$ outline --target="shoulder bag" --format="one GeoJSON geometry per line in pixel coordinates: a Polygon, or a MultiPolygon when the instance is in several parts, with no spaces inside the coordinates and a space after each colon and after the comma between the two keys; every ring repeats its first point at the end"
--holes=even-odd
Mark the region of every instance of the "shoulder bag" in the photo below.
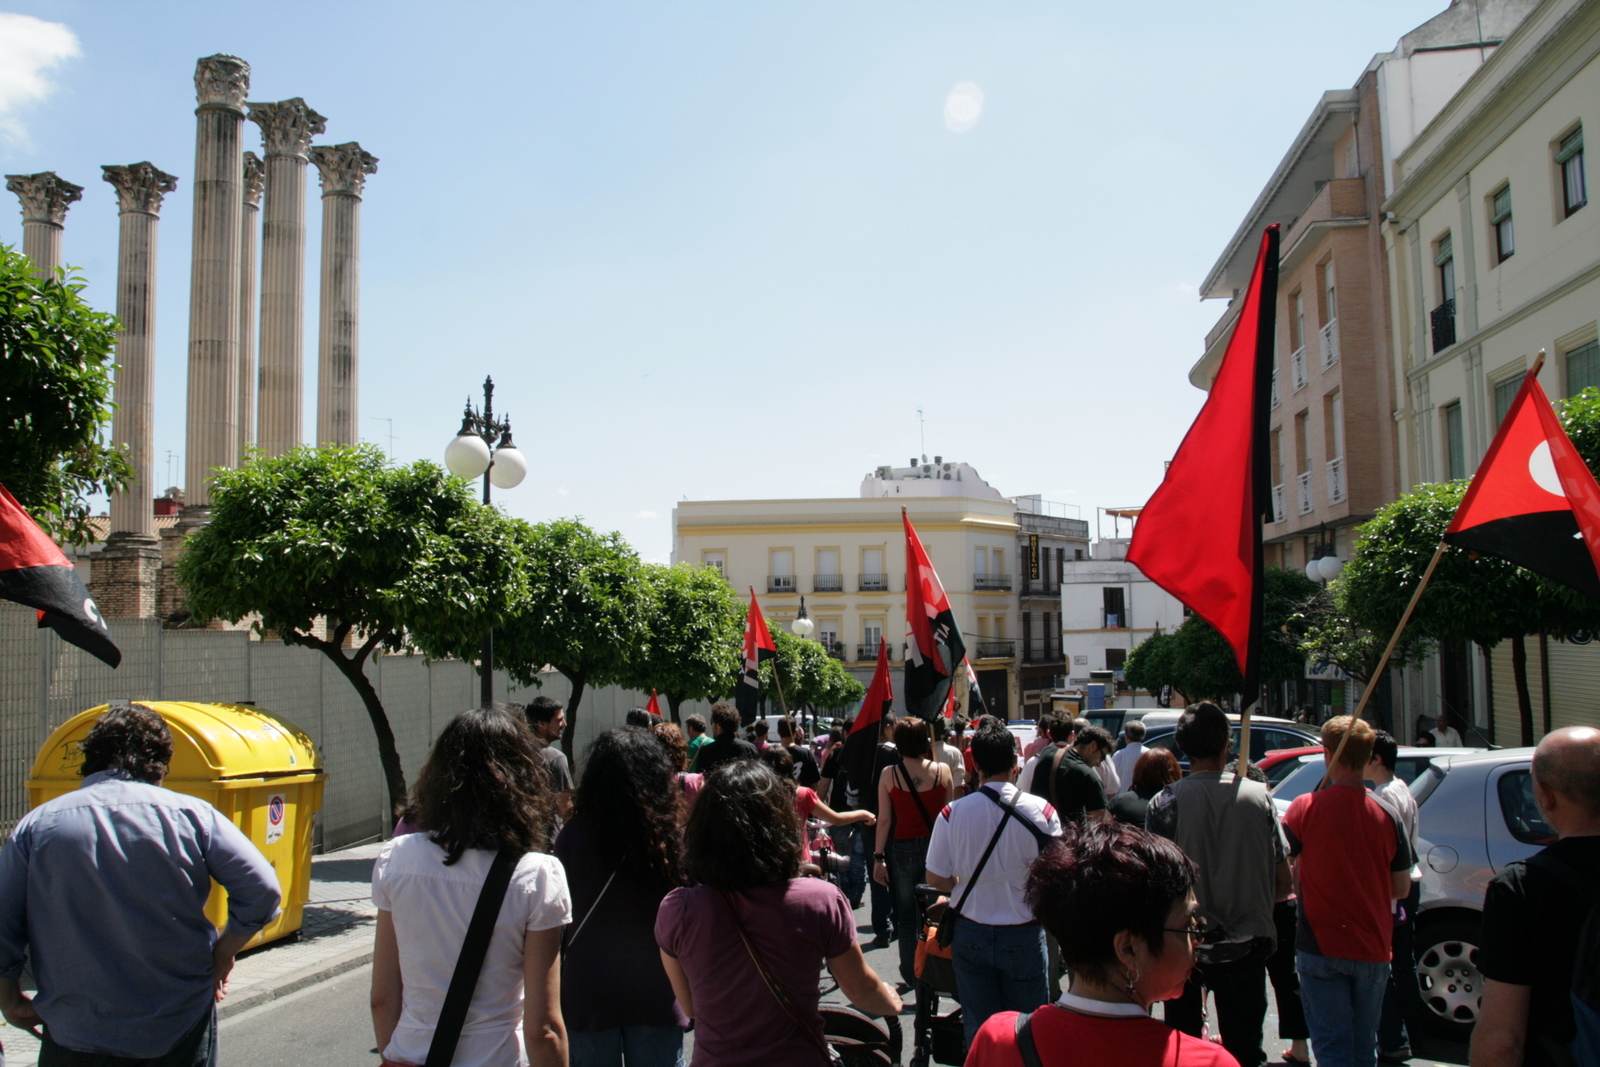
{"type": "Polygon", "coordinates": [[[967,882],[960,898],[953,906],[947,904],[940,918],[937,937],[939,947],[947,948],[952,944],[956,923],[960,916],[960,912],[968,899],[1010,819],[1015,818],[1038,839],[1041,847],[1052,838],[1015,813],[1016,805],[1023,793],[1019,787],[1009,802],[1000,800],[997,794],[986,787],[978,790],[1002,809],[1001,817],[979,861],[967,882]]]}
{"type": "Polygon", "coordinates": [[[789,992],[772,972],[766,961],[749,937],[726,891],[715,890],[764,983],[797,1028],[822,1057],[824,1062],[831,1064],[840,1062],[838,1055],[819,1030],[803,1017],[789,992]]]}
{"type": "Polygon", "coordinates": [[[502,848],[495,856],[471,917],[461,951],[446,994],[424,1067],[448,1067],[452,1062],[499,913],[514,870],[523,854],[502,848]]]}

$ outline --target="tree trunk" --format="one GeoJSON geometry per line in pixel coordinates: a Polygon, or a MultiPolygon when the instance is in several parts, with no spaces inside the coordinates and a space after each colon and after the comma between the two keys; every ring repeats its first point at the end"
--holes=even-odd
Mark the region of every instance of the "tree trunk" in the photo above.
{"type": "Polygon", "coordinates": [[[1490,744],[1495,744],[1496,730],[1494,700],[1492,654],[1489,647],[1479,645],[1483,657],[1485,670],[1485,683],[1488,725],[1487,733],[1490,744]]]}
{"type": "Polygon", "coordinates": [[[1524,637],[1520,635],[1512,638],[1512,666],[1519,711],[1521,734],[1521,745],[1531,747],[1534,743],[1534,730],[1533,715],[1527,673],[1527,651],[1524,637]]]}
{"type": "Polygon", "coordinates": [[[574,745],[579,706],[586,687],[586,672],[569,672],[563,668],[558,668],[564,676],[568,678],[571,688],[571,693],[565,710],[567,722],[562,739],[562,747],[569,760],[576,764],[574,745]]]}
{"type": "Polygon", "coordinates": [[[377,638],[373,638],[353,657],[346,657],[335,642],[320,642],[319,646],[356,690],[362,701],[376,736],[380,760],[390,798],[392,813],[389,829],[404,810],[408,801],[406,782],[393,731],[380,697],[364,671],[365,660],[377,643],[377,638]]]}
{"type": "Polygon", "coordinates": [[[681,706],[686,698],[684,694],[667,692],[670,718],[673,723],[681,726],[682,722],[681,711],[681,706]]]}

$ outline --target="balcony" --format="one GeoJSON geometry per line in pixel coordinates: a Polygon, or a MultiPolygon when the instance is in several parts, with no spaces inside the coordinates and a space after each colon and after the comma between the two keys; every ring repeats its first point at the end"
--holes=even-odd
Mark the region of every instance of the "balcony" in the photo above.
{"type": "Polygon", "coordinates": [[[846,655],[846,647],[842,642],[826,640],[822,640],[821,643],[827,656],[837,660],[844,660],[846,655]]]}
{"type": "Polygon", "coordinates": [[[1015,656],[1016,641],[1009,639],[979,639],[976,644],[978,659],[1012,658],[1015,656]]]}
{"type": "Polygon", "coordinates": [[[1023,644],[1023,662],[1028,663],[1042,663],[1059,661],[1061,657],[1059,652],[1051,647],[1050,643],[1044,637],[1030,639],[1023,644]]]}
{"type": "MultiPolygon", "coordinates": [[[[861,643],[856,646],[857,654],[856,659],[860,662],[871,662],[877,659],[879,646],[879,642],[875,640],[870,642],[861,643]]],[[[890,659],[894,658],[893,646],[889,646],[890,659]]]]}
{"type": "Polygon", "coordinates": [[[814,593],[823,593],[842,592],[844,585],[843,575],[825,575],[819,574],[814,577],[813,584],[814,593]]]}
{"type": "Polygon", "coordinates": [[[1337,323],[1336,319],[1324,325],[1320,331],[1320,340],[1322,367],[1325,371],[1339,361],[1339,341],[1337,323]]]}
{"type": "Polygon", "coordinates": [[[1310,514],[1313,509],[1313,501],[1311,483],[1311,473],[1307,471],[1297,475],[1298,491],[1298,514],[1303,515],[1310,514]]]}
{"type": "Polygon", "coordinates": [[[796,578],[792,575],[769,575],[767,579],[767,593],[772,594],[793,593],[797,592],[796,578]]]}
{"type": "Polygon", "coordinates": [[[1345,475],[1342,456],[1328,461],[1326,465],[1328,484],[1328,492],[1330,505],[1343,502],[1346,498],[1345,475]]]}
{"type": "Polygon", "coordinates": [[[1296,392],[1307,385],[1309,381],[1306,362],[1304,346],[1302,345],[1291,354],[1291,362],[1293,374],[1294,388],[1296,392]]]}
{"type": "Polygon", "coordinates": [[[858,590],[862,592],[885,592],[889,590],[889,576],[885,574],[868,574],[864,573],[859,576],[858,590]]]}
{"type": "Polygon", "coordinates": [[[1012,587],[1012,580],[1010,575],[977,575],[974,579],[974,591],[1010,591],[1012,587]]]}
{"type": "Polygon", "coordinates": [[[1272,486],[1272,495],[1273,519],[1274,523],[1281,523],[1286,520],[1285,503],[1285,486],[1281,483],[1272,486]]]}
{"type": "Polygon", "coordinates": [[[1060,595],[1060,584],[1054,581],[1049,581],[1034,579],[1023,579],[1019,591],[1021,596],[1036,597],[1055,597],[1060,595]]]}
{"type": "Polygon", "coordinates": [[[1430,312],[1433,352],[1437,353],[1456,343],[1455,302],[1453,298],[1444,301],[1430,312]]]}
{"type": "Polygon", "coordinates": [[[1274,408],[1278,407],[1280,403],[1279,376],[1277,365],[1274,365],[1271,371],[1270,384],[1270,406],[1274,408]]]}

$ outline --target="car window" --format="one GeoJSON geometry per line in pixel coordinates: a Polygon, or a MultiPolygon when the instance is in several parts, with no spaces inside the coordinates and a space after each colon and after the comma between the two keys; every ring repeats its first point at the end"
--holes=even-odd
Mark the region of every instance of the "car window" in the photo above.
{"type": "Polygon", "coordinates": [[[1505,773],[1499,780],[1497,790],[1502,813],[1508,831],[1521,843],[1541,846],[1548,845],[1556,839],[1556,834],[1540,814],[1534,798],[1530,771],[1515,770],[1505,773]]]}
{"type": "Polygon", "coordinates": [[[1417,780],[1428,767],[1429,762],[1433,757],[1425,755],[1418,756],[1401,756],[1396,759],[1395,776],[1409,785],[1417,780]]]}
{"type": "Polygon", "coordinates": [[[1436,789],[1440,782],[1444,780],[1447,772],[1439,767],[1430,763],[1424,772],[1420,773],[1410,784],[1410,790],[1416,803],[1420,806],[1436,789]]]}
{"type": "Polygon", "coordinates": [[[1266,771],[1269,789],[1275,787],[1302,766],[1298,760],[1290,758],[1282,760],[1266,771]]]}
{"type": "Polygon", "coordinates": [[[1167,733],[1145,741],[1145,748],[1151,748],[1164,749],[1172,752],[1175,758],[1181,763],[1187,763],[1187,756],[1176,742],[1175,733],[1167,733]]]}
{"type": "Polygon", "coordinates": [[[1288,776],[1272,790],[1272,795],[1275,800],[1290,801],[1300,796],[1315,790],[1324,775],[1324,759],[1318,755],[1298,764],[1295,771],[1288,776]]]}

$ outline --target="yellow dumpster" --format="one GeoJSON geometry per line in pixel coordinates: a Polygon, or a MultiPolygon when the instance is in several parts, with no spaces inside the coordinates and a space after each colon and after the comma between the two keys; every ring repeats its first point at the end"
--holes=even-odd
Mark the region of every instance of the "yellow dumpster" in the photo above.
{"type": "MultiPolygon", "coordinates": [[[[135,700],[160,714],[172,732],[174,752],[164,787],[206,800],[234,822],[273,865],[283,893],[282,914],[248,942],[251,947],[293,934],[301,928],[303,907],[309,895],[314,824],[321,805],[325,775],[314,743],[299,727],[269,710],[248,705],[135,700]]],[[[108,706],[104,704],[73,717],[54,732],[39,751],[26,784],[32,808],[80,786],[81,742],[108,706]]],[[[205,913],[220,928],[226,924],[226,892],[214,882],[205,913]]]]}

